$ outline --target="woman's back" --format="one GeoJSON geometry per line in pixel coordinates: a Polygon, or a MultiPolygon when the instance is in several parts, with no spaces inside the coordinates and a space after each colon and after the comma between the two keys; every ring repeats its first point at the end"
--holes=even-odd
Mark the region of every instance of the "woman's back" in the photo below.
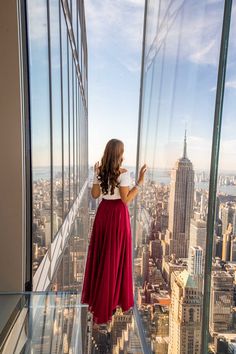
{"type": "MultiPolygon", "coordinates": [[[[118,185],[120,186],[130,186],[130,176],[129,171],[125,170],[123,171],[125,172],[121,172],[121,173],[117,179],[117,182],[121,183],[118,185]]],[[[102,197],[105,199],[119,199],[121,198],[119,190],[119,188],[117,187],[114,188],[114,193],[115,194],[111,195],[110,190],[110,185],[109,187],[109,193],[107,194],[103,194],[102,192],[102,197]]]]}

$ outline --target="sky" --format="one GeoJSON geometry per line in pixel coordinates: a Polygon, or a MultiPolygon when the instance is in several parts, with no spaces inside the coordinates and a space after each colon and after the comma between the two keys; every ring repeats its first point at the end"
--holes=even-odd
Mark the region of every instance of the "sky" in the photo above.
{"type": "Polygon", "coordinates": [[[85,0],[85,5],[88,51],[88,87],[89,103],[88,107],[89,113],[89,164],[93,164],[97,161],[101,159],[107,141],[113,138],[117,138],[123,141],[125,146],[124,159],[123,165],[135,165],[136,157],[138,118],[141,60],[143,27],[143,22],[144,0],[85,0]]]}
{"type": "MultiPolygon", "coordinates": [[[[182,6],[183,0],[149,1],[145,61],[145,74],[142,119],[141,152],[141,162],[159,168],[172,168],[177,158],[182,156],[184,131],[187,128],[188,156],[196,169],[210,170],[211,148],[219,53],[224,4],[224,0],[189,0],[182,6]]],[[[107,141],[113,138],[121,139],[125,144],[124,166],[134,166],[136,161],[137,136],[143,28],[144,0],[85,0],[85,9],[88,49],[88,61],[89,165],[101,159],[107,141]]],[[[35,0],[28,2],[28,13],[31,103],[32,122],[33,166],[50,165],[50,116],[48,70],[47,23],[46,2],[35,0]]],[[[233,2],[223,113],[219,169],[227,171],[235,171],[236,151],[236,14],[236,3],[233,2]]],[[[52,20],[51,32],[53,56],[52,98],[54,161],[55,165],[61,165],[61,128],[60,95],[54,94],[58,91],[60,70],[59,61],[59,24],[57,7],[59,2],[52,0],[50,5],[52,20]]],[[[66,35],[65,23],[62,32],[66,35]]]]}
{"type": "MultiPolygon", "coordinates": [[[[168,18],[155,39],[159,2],[149,1],[147,40],[147,49],[154,43],[150,54],[145,57],[147,65],[152,63],[146,73],[144,107],[141,143],[141,161],[158,168],[171,168],[176,160],[182,155],[184,131],[187,127],[188,155],[195,168],[210,170],[211,147],[218,65],[224,0],[202,0],[197,2],[190,0],[181,8],[182,1],[173,1],[168,11],[168,18]],[[161,94],[160,89],[163,48],[160,44],[166,32],[164,61],[161,94]],[[174,16],[178,7],[181,9],[176,17],[174,16]],[[171,23],[171,16],[176,19],[171,23]],[[152,58],[157,51],[156,58],[152,58]]],[[[128,0],[112,1],[89,0],[85,2],[89,61],[89,162],[92,164],[99,159],[106,143],[111,137],[118,137],[125,142],[125,164],[135,165],[138,113],[143,15],[143,1],[128,0]]],[[[225,92],[219,169],[231,171],[235,170],[234,165],[236,158],[236,126],[235,113],[236,109],[235,36],[235,5],[233,6],[225,92]]],[[[164,18],[165,8],[170,2],[161,2],[161,13],[160,18],[164,18]]]]}

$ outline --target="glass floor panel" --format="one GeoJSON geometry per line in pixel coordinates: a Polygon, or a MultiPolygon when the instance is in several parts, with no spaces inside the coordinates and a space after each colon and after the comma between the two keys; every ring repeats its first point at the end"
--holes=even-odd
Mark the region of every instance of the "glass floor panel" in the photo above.
{"type": "Polygon", "coordinates": [[[78,293],[62,292],[34,292],[12,293],[0,292],[0,353],[44,353],[87,353],[87,305],[80,303],[80,296],[78,293]]]}
{"type": "Polygon", "coordinates": [[[130,353],[140,354],[143,353],[141,342],[135,316],[132,311],[125,315],[118,306],[116,312],[113,316],[109,332],[94,327],[92,315],[88,310],[88,305],[80,303],[80,295],[76,292],[0,292],[0,353],[5,354],[14,354],[33,353],[37,354],[62,353],[76,354],[97,353],[130,353]]]}

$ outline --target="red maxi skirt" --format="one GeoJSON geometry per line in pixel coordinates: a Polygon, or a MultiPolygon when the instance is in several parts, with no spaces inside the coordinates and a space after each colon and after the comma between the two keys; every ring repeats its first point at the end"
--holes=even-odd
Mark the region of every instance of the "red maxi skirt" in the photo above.
{"type": "Polygon", "coordinates": [[[93,321],[98,324],[107,322],[111,320],[113,312],[117,305],[121,307],[124,312],[134,306],[132,270],[132,241],[130,219],[129,211],[127,206],[121,199],[109,200],[103,198],[98,207],[95,217],[91,235],[86,264],[81,298],[81,302],[89,305],[89,310],[93,315],[93,321]]]}

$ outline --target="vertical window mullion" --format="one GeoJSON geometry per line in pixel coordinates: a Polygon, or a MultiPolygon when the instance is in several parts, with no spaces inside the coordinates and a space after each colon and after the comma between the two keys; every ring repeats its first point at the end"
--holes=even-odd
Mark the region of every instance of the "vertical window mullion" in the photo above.
{"type": "Polygon", "coordinates": [[[74,89],[75,71],[74,63],[73,58],[73,54],[72,57],[72,106],[73,116],[72,114],[73,129],[72,133],[73,139],[72,138],[73,142],[73,202],[75,199],[75,149],[74,132],[74,123],[75,119],[74,112],[74,107],[75,103],[74,96],[75,94],[74,89]]]}
{"type": "Polygon", "coordinates": [[[62,144],[62,152],[61,150],[62,156],[62,221],[63,223],[64,215],[64,195],[65,197],[64,188],[64,114],[63,97],[64,99],[63,92],[63,77],[62,58],[62,39],[61,20],[61,5],[59,2],[59,26],[60,36],[59,34],[60,42],[60,65],[61,79],[60,84],[61,82],[61,124],[62,144]]]}
{"type": "Polygon", "coordinates": [[[68,178],[69,194],[69,198],[68,205],[70,208],[70,193],[71,195],[70,181],[71,177],[70,176],[70,112],[70,81],[69,68],[70,70],[69,61],[69,42],[68,33],[67,36],[67,61],[68,79],[68,153],[69,151],[68,160],[68,178]]]}
{"type": "Polygon", "coordinates": [[[49,71],[49,100],[50,120],[50,190],[51,196],[50,200],[51,210],[51,240],[52,242],[53,234],[53,136],[52,129],[53,131],[52,120],[52,92],[51,71],[51,42],[50,37],[51,39],[50,30],[50,25],[49,0],[47,0],[47,23],[48,43],[48,57],[49,67],[48,65],[49,71]]]}

